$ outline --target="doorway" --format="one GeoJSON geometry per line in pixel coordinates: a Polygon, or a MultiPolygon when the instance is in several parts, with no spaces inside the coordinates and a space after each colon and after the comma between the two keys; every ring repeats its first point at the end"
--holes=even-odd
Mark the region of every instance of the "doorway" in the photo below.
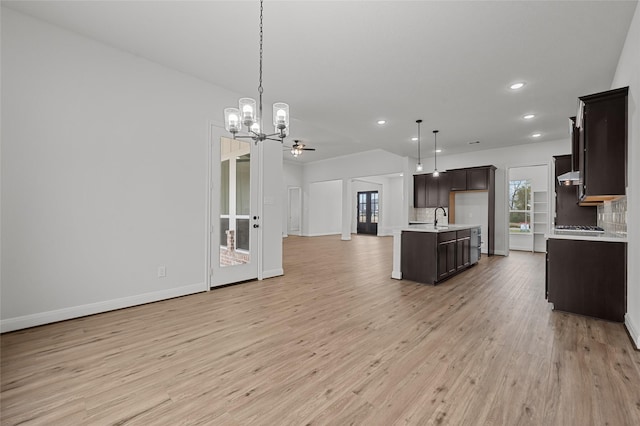
{"type": "Polygon", "coordinates": [[[288,187],[288,211],[287,234],[297,235],[301,235],[301,187],[288,187]]]}
{"type": "Polygon", "coordinates": [[[363,234],[378,235],[379,207],[379,200],[378,191],[364,191],[357,193],[357,203],[358,207],[357,216],[358,217],[357,224],[357,234],[363,234]]]}
{"type": "Polygon", "coordinates": [[[211,171],[209,260],[209,286],[214,287],[258,278],[259,217],[257,212],[258,204],[258,164],[255,146],[252,142],[223,137],[220,129],[212,125],[211,138],[211,171]]]}

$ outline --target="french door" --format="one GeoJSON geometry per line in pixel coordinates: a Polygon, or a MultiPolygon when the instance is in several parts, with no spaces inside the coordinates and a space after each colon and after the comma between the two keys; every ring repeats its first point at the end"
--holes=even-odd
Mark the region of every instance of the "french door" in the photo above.
{"type": "Polygon", "coordinates": [[[210,279],[208,284],[212,287],[258,278],[258,249],[259,227],[260,223],[258,213],[258,171],[257,150],[253,141],[236,140],[225,137],[222,129],[211,126],[211,172],[209,262],[210,279]]]}
{"type": "Polygon", "coordinates": [[[377,235],[378,230],[379,212],[379,200],[378,191],[357,192],[358,203],[357,222],[357,234],[368,234],[377,235]]]}

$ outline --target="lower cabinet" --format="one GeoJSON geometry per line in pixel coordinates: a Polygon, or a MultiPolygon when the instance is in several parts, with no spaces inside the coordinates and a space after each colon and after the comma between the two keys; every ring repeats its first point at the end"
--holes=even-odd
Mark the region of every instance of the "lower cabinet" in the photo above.
{"type": "Polygon", "coordinates": [[[471,247],[470,239],[471,233],[470,229],[456,231],[434,232],[425,232],[403,231],[401,243],[401,269],[403,278],[421,283],[436,284],[472,266],[470,261],[471,247]]]}
{"type": "Polygon", "coordinates": [[[549,238],[547,242],[546,291],[548,301],[552,303],[555,310],[573,313],[623,323],[626,310],[626,243],[582,240],[556,239],[549,238]]]}

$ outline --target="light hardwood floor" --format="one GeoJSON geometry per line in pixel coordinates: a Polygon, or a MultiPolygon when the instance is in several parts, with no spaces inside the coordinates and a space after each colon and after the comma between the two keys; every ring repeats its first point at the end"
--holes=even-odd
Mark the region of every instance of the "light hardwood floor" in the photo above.
{"type": "Polygon", "coordinates": [[[634,350],[622,325],[551,311],[544,298],[544,255],[514,252],[510,257],[483,257],[479,265],[436,287],[391,279],[391,238],[355,236],[349,243],[331,236],[311,238],[291,237],[284,240],[285,277],[221,288],[213,291],[5,334],[1,338],[1,425],[31,424],[48,425],[166,425],[189,424],[226,425],[391,425],[395,424],[506,425],[640,425],[640,352],[634,350]]]}

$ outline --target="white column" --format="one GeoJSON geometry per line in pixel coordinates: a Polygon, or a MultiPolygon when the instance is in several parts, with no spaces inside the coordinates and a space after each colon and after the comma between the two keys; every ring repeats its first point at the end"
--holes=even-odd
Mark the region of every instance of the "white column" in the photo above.
{"type": "Polygon", "coordinates": [[[341,240],[346,241],[351,240],[351,233],[352,219],[353,205],[355,201],[352,194],[352,179],[342,179],[342,235],[341,240]]]}
{"type": "Polygon", "coordinates": [[[391,277],[395,279],[402,279],[401,264],[401,246],[402,230],[394,230],[393,235],[393,263],[391,277]]]}

